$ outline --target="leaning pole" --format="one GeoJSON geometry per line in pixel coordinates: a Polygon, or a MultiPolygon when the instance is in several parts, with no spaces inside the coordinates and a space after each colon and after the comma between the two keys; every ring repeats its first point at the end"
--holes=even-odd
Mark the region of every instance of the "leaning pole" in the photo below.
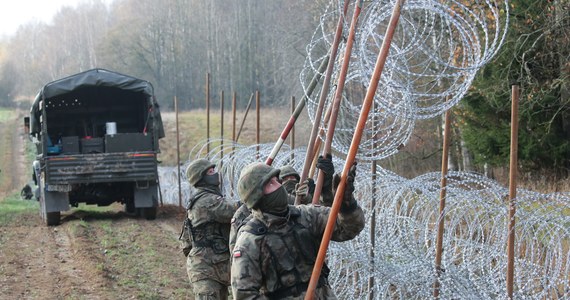
{"type": "Polygon", "coordinates": [[[309,300],[313,299],[322,268],[335,224],[346,186],[347,176],[355,160],[355,158],[362,136],[370,110],[389,51],[392,38],[399,20],[401,9],[405,0],[398,0],[395,4],[385,36],[385,38],[380,49],[373,74],[365,97],[355,131],[343,170],[341,177],[329,215],[327,223],[320,246],[306,294],[304,299],[309,300]]]}

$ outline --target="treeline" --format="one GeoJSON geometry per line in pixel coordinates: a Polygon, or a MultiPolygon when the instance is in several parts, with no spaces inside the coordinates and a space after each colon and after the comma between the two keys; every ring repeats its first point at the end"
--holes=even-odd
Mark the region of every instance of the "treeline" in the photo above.
{"type": "MultiPolygon", "coordinates": [[[[0,41],[0,106],[9,106],[18,98],[32,98],[46,82],[95,67],[106,68],[148,80],[153,83],[158,99],[164,110],[171,109],[174,97],[178,97],[181,110],[204,107],[206,74],[211,73],[211,97],[215,106],[219,98],[219,91],[224,91],[228,100],[234,92],[238,95],[238,106],[244,107],[252,92],[259,89],[263,106],[285,103],[293,96],[301,97],[300,73],[307,55],[305,47],[311,40],[321,17],[330,1],[326,0],[271,1],[251,0],[115,0],[108,7],[100,0],[88,0],[75,7],[61,9],[50,24],[32,23],[24,25],[12,36],[0,41]]],[[[519,140],[519,166],[528,171],[553,171],[560,176],[567,176],[570,166],[570,0],[510,0],[508,35],[503,46],[493,61],[480,70],[468,94],[453,110],[455,118],[452,160],[456,170],[483,170],[484,164],[493,167],[506,167],[509,163],[511,83],[519,83],[521,90],[519,140]]],[[[414,147],[432,157],[439,146],[424,147],[418,142],[414,147]]]]}
{"type": "Polygon", "coordinates": [[[153,83],[158,98],[165,108],[171,107],[175,95],[181,100],[179,104],[181,109],[204,107],[206,74],[210,73],[212,99],[218,99],[218,91],[225,91],[226,95],[236,92],[241,101],[247,101],[252,92],[260,90],[264,104],[283,102],[293,96],[300,96],[301,91],[299,77],[306,55],[305,47],[309,42],[328,1],[316,1],[198,0],[116,0],[108,6],[100,0],[90,0],[81,3],[76,7],[65,7],[57,13],[50,24],[38,23],[25,24],[12,36],[0,42],[0,105],[6,105],[18,97],[33,97],[45,83],[65,76],[96,67],[105,68],[148,80],[153,83]]]}

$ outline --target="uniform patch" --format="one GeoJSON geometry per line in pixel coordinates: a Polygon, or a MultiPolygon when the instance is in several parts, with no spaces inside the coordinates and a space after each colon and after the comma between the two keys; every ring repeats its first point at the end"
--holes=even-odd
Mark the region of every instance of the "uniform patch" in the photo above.
{"type": "Polygon", "coordinates": [[[234,250],[233,255],[234,258],[238,258],[241,257],[241,251],[239,250],[234,250]]]}

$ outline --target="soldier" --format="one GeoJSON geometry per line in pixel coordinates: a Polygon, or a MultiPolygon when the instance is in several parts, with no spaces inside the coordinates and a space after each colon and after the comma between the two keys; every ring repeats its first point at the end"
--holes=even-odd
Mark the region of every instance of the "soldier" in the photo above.
{"type": "MultiPolygon", "coordinates": [[[[314,264],[331,208],[318,205],[305,205],[295,206],[287,204],[287,194],[284,188],[278,181],[279,170],[261,163],[254,163],[243,169],[238,182],[238,192],[241,199],[248,208],[252,209],[252,218],[240,230],[232,255],[231,280],[233,299],[302,299],[306,292],[314,264]]],[[[364,227],[364,214],[353,196],[356,164],[349,171],[346,189],[340,211],[331,239],[338,242],[353,239],[364,227]]],[[[315,293],[315,299],[337,299],[328,283],[328,268],[323,267],[315,293]]]]}
{"type": "MultiPolygon", "coordinates": [[[[307,179],[304,183],[299,185],[300,176],[293,167],[286,165],[279,168],[279,179],[286,190],[288,194],[288,203],[292,205],[295,204],[296,195],[299,194],[302,200],[300,204],[309,204],[312,200],[315,186],[312,179],[307,179]]],[[[332,175],[334,172],[334,166],[332,162],[332,157],[328,156],[325,160],[320,156],[316,167],[325,174],[325,182],[322,191],[321,203],[330,203],[334,200],[331,188],[332,184],[332,175]]],[[[236,241],[239,228],[245,224],[250,219],[251,211],[247,206],[241,206],[234,215],[231,221],[231,225],[229,243],[230,252],[232,252],[236,241]]]]}
{"type": "Polygon", "coordinates": [[[228,299],[229,274],[230,268],[228,241],[230,226],[230,220],[238,207],[238,203],[226,200],[220,191],[220,178],[215,169],[215,164],[205,159],[200,159],[192,162],[187,169],[187,176],[190,184],[198,190],[190,200],[187,208],[188,216],[181,237],[183,244],[183,251],[187,257],[187,271],[196,299],[228,299]]]}

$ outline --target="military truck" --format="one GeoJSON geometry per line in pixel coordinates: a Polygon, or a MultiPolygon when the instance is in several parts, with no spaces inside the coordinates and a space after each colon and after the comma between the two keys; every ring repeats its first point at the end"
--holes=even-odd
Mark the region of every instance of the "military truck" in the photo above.
{"type": "Polygon", "coordinates": [[[36,147],[37,153],[33,166],[34,180],[37,186],[37,196],[40,203],[40,215],[47,226],[60,224],[61,212],[82,203],[106,206],[116,202],[124,204],[126,212],[149,219],[156,219],[159,195],[158,163],[159,141],[165,135],[158,105],[150,82],[104,69],[93,69],[48,83],[38,93],[32,105],[29,118],[25,120],[30,136],[36,147]]]}

